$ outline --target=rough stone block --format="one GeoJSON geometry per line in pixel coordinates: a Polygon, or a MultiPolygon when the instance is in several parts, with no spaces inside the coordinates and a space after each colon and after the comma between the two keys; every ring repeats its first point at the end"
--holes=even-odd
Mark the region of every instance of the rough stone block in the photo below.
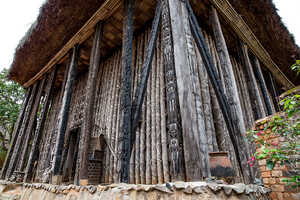
{"type": "Polygon", "coordinates": [[[271,185],[271,187],[272,191],[277,192],[284,192],[285,190],[285,189],[284,185],[271,185]]]}
{"type": "Polygon", "coordinates": [[[282,171],[278,170],[273,170],[272,173],[272,177],[282,177],[283,176],[282,171]]]}
{"type": "Polygon", "coordinates": [[[266,160],[259,160],[258,162],[260,166],[262,166],[266,165],[266,160]]]}
{"type": "Polygon", "coordinates": [[[266,178],[271,177],[271,172],[269,171],[265,171],[267,172],[263,172],[261,173],[263,178],[266,178]]]}

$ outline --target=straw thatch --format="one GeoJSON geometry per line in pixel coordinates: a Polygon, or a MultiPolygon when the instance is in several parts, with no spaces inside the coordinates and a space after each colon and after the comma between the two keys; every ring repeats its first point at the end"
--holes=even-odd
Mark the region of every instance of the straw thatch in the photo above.
{"type": "MultiPolygon", "coordinates": [[[[47,63],[67,42],[83,25],[94,13],[105,0],[47,0],[41,8],[37,21],[33,24],[19,44],[16,50],[14,59],[10,69],[9,78],[23,84],[29,80],[43,68],[47,63]]],[[[241,15],[246,22],[250,27],[276,63],[287,76],[296,84],[300,83],[296,78],[293,72],[290,71],[289,67],[295,60],[300,58],[300,49],[295,43],[293,37],[288,31],[282,22],[277,12],[272,0],[228,0],[241,15]]],[[[145,17],[149,18],[149,12],[146,11],[153,1],[144,1],[149,4],[143,3],[139,11],[142,15],[137,18],[145,17]]],[[[118,41],[108,41],[112,43],[121,43],[118,41]]],[[[203,3],[207,4],[208,0],[203,3]]],[[[196,5],[202,4],[198,2],[196,5]]],[[[139,24],[141,28],[143,24],[139,24]]]]}

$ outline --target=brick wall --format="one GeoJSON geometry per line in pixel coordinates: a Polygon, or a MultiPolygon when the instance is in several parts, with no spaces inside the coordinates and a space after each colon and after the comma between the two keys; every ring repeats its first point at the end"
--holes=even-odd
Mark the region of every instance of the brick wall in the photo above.
{"type": "MultiPolygon", "coordinates": [[[[271,171],[267,166],[266,160],[259,160],[258,162],[261,173],[263,183],[266,187],[271,188],[272,192],[270,196],[271,196],[272,200],[300,200],[300,191],[299,187],[295,189],[290,186],[287,186],[286,182],[283,182],[284,179],[294,174],[289,167],[285,165],[276,164],[274,168],[271,171]]],[[[280,137],[272,132],[269,128],[262,134],[258,136],[268,143],[272,145],[272,148],[276,148],[278,144],[285,142],[285,137],[280,137]]],[[[271,118],[260,120],[256,122],[255,129],[260,131],[264,130],[267,123],[271,118]]],[[[257,152],[262,151],[258,144],[257,152]]]]}

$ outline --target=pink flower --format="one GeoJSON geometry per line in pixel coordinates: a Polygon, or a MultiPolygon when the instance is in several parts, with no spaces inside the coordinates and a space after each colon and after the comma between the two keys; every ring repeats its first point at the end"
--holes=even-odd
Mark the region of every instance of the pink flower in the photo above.
{"type": "Polygon", "coordinates": [[[273,142],[272,145],[274,146],[278,146],[278,143],[273,142]]]}
{"type": "Polygon", "coordinates": [[[263,132],[265,131],[260,131],[255,135],[259,136],[265,133],[263,132]]]}

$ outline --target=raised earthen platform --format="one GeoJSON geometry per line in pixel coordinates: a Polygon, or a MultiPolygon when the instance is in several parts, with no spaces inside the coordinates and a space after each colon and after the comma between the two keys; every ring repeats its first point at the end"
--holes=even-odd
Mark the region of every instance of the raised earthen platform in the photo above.
{"type": "Polygon", "coordinates": [[[147,200],[154,200],[158,199],[163,200],[167,199],[178,200],[211,200],[209,199],[218,200],[224,200],[228,199],[233,200],[255,200],[253,199],[261,200],[265,200],[269,199],[269,195],[270,190],[261,186],[240,184],[228,185],[216,182],[179,182],[166,184],[150,185],[115,184],[104,186],[77,186],[73,185],[65,186],[58,186],[46,184],[25,184],[6,182],[0,182],[0,200],[11,200],[15,199],[26,200],[35,200],[39,199],[48,200],[86,200],[90,199],[95,200],[126,200],[130,199],[147,200]]]}

